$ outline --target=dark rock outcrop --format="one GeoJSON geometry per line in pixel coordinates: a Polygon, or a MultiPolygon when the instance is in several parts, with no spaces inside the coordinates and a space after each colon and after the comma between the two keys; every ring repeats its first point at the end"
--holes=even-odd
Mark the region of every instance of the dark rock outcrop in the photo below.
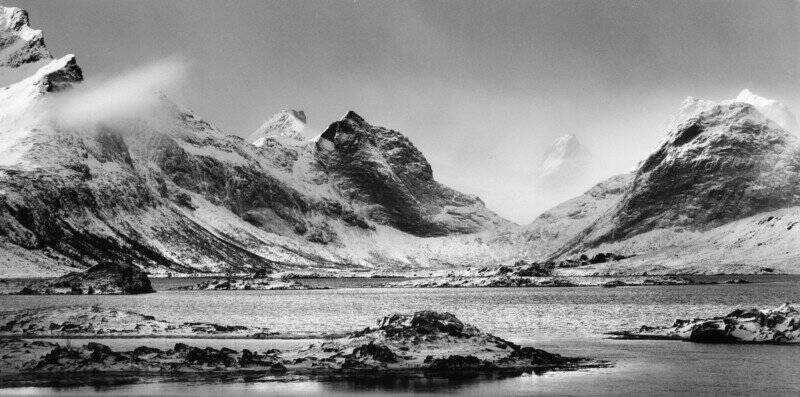
{"type": "Polygon", "coordinates": [[[155,292],[146,273],[136,266],[131,264],[122,264],[106,262],[94,266],[83,272],[74,272],[53,280],[38,282],[22,289],[18,294],[27,295],[52,294],[138,294],[155,292]]]}
{"type": "Polygon", "coordinates": [[[344,117],[327,128],[317,143],[317,157],[329,172],[337,176],[335,184],[350,199],[372,207],[369,214],[370,218],[378,223],[387,224],[417,236],[439,236],[454,233],[468,233],[484,230],[491,226],[506,224],[506,222],[487,210],[479,198],[460,193],[444,186],[434,180],[430,164],[409,139],[397,131],[371,125],[351,110],[344,117]]]}
{"type": "Polygon", "coordinates": [[[319,289],[326,289],[324,288],[317,288],[306,285],[296,281],[289,281],[277,279],[261,278],[254,278],[242,279],[229,278],[225,279],[214,279],[206,281],[193,285],[174,288],[177,290],[296,290],[319,289]]]}
{"type": "Polygon", "coordinates": [[[482,332],[477,328],[460,320],[454,314],[431,311],[420,311],[413,314],[393,314],[380,319],[377,326],[355,332],[344,338],[324,342],[318,346],[313,345],[295,354],[311,369],[386,371],[408,370],[429,371],[448,373],[467,370],[474,371],[531,370],[537,368],[578,366],[583,360],[565,357],[529,347],[522,347],[501,338],[482,332]]]}
{"type": "Polygon", "coordinates": [[[755,308],[749,309],[738,309],[722,317],[715,317],[703,319],[697,318],[689,320],[681,319],[676,320],[672,326],[662,327],[642,326],[639,330],[615,332],[610,334],[618,338],[629,339],[670,339],[685,340],[701,343],[767,343],[771,344],[794,343],[800,343],[800,311],[793,305],[786,303],[777,308],[761,310],[755,308]]]}

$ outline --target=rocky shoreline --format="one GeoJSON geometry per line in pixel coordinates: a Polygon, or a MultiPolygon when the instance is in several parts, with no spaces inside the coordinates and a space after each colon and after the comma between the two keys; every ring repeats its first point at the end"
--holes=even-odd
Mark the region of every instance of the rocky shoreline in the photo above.
{"type": "Polygon", "coordinates": [[[580,276],[576,277],[559,277],[549,276],[545,277],[505,275],[479,277],[450,275],[441,277],[431,277],[385,283],[380,286],[387,288],[492,288],[515,287],[595,287],[599,286],[609,288],[627,286],[689,285],[694,283],[692,279],[680,276],[633,276],[621,278],[597,277],[580,276]]]}
{"type": "Polygon", "coordinates": [[[4,353],[0,359],[0,385],[6,386],[39,382],[68,374],[90,374],[94,377],[118,375],[139,378],[189,373],[218,374],[249,374],[255,377],[311,374],[320,375],[356,376],[379,373],[433,373],[448,376],[463,376],[470,373],[516,373],[598,367],[610,365],[605,362],[562,356],[530,347],[523,347],[465,324],[450,313],[422,311],[412,314],[395,314],[379,319],[377,326],[350,333],[346,336],[299,349],[283,351],[271,349],[261,353],[246,350],[203,348],[177,343],[173,348],[165,350],[144,346],[128,351],[117,351],[94,341],[78,347],[47,342],[16,339],[0,339],[0,347],[4,353]]]}
{"type": "Polygon", "coordinates": [[[68,306],[64,307],[53,307],[4,312],[0,312],[0,337],[27,338],[113,338],[178,337],[185,338],[202,337],[225,338],[268,338],[280,335],[265,328],[235,325],[224,325],[202,322],[174,323],[136,312],[93,306],[68,306]]]}
{"type": "Polygon", "coordinates": [[[79,295],[83,294],[92,295],[96,294],[113,295],[151,293],[155,292],[146,273],[137,266],[132,264],[106,262],[91,267],[83,272],[73,272],[57,278],[39,281],[24,287],[18,294],[23,295],[79,295]]]}
{"type": "Polygon", "coordinates": [[[314,287],[292,280],[288,280],[265,278],[248,278],[244,279],[230,278],[218,278],[201,282],[197,284],[172,288],[172,290],[299,290],[322,289],[329,289],[326,287],[314,287]]]}
{"type": "Polygon", "coordinates": [[[670,326],[643,326],[637,330],[619,331],[608,333],[613,339],[663,339],[688,341],[702,343],[751,343],[774,344],[791,344],[800,343],[800,312],[797,304],[785,303],[777,308],[771,309],[760,309],[756,308],[738,309],[724,316],[707,318],[678,319],[670,326]]]}

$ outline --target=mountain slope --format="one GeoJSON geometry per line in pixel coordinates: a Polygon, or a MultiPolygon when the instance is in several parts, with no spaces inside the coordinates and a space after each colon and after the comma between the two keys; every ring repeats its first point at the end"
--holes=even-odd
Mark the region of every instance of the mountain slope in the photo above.
{"type": "Polygon", "coordinates": [[[364,206],[370,218],[380,223],[387,224],[409,233],[420,236],[438,236],[454,233],[471,233],[509,224],[509,223],[486,209],[480,198],[460,193],[444,186],[434,180],[431,166],[418,149],[404,136],[396,131],[371,125],[351,110],[343,119],[332,124],[321,136],[317,142],[318,158],[335,179],[333,183],[344,196],[364,206]]]}
{"type": "MultiPolygon", "coordinates": [[[[479,199],[453,191],[435,182],[426,159],[402,134],[347,117],[333,124],[323,139],[284,144],[281,137],[266,136],[260,148],[236,136],[227,136],[197,115],[160,95],[151,109],[115,119],[69,124],[58,118],[63,95],[72,95],[83,76],[72,55],[54,60],[47,55],[3,69],[37,67],[31,75],[0,91],[0,245],[0,276],[20,276],[61,273],[105,260],[132,262],[153,272],[240,271],[267,269],[389,270],[452,264],[469,256],[469,252],[452,252],[447,246],[462,233],[478,233],[509,223],[486,209],[479,199]],[[413,203],[409,209],[398,208],[398,203],[413,203]],[[441,248],[442,258],[430,256],[441,248]],[[424,237],[441,236],[431,241],[424,237]]],[[[4,42],[11,42],[22,29],[14,24],[13,29],[0,32],[4,42]]],[[[7,15],[20,15],[17,11],[2,10],[7,15]]]]}
{"type": "Polygon", "coordinates": [[[644,161],[637,170],[632,186],[612,216],[595,226],[592,240],[600,241],[628,236],[652,229],[678,226],[693,229],[706,229],[762,212],[800,204],[800,160],[796,138],[765,117],[751,105],[737,102],[716,106],[687,120],[676,128],[661,147],[644,161]]]}
{"type": "MultiPolygon", "coordinates": [[[[758,271],[762,266],[794,272],[800,271],[794,264],[797,256],[790,247],[800,246],[800,235],[792,225],[799,221],[797,208],[800,204],[800,149],[797,138],[758,111],[754,105],[737,100],[716,103],[688,98],[684,103],[674,126],[661,146],[641,163],[616,203],[600,214],[594,213],[595,219],[550,256],[557,257],[591,250],[637,254],[636,258],[615,265],[621,272],[669,272],[748,271],[758,271]],[[774,224],[780,218],[781,226],[765,228],[764,223],[774,224]]],[[[586,272],[608,272],[595,267],[580,270],[586,272]]]]}
{"type": "Polygon", "coordinates": [[[633,180],[633,173],[628,173],[612,177],[596,185],[579,196],[561,203],[538,216],[535,220],[522,228],[521,233],[523,244],[530,244],[531,248],[525,256],[539,259],[561,248],[592,224],[608,210],[618,205],[633,180]]]}

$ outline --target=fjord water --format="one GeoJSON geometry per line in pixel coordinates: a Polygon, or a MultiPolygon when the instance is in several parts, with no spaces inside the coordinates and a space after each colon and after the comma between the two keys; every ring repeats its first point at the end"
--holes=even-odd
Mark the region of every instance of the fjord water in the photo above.
{"type": "MultiPolygon", "coordinates": [[[[221,395],[272,393],[282,394],[425,393],[444,393],[520,395],[555,394],[570,395],[669,394],[712,394],[775,395],[800,393],[800,366],[796,365],[800,346],[708,345],[670,341],[625,341],[604,339],[602,333],[613,330],[636,328],[644,324],[671,324],[675,318],[704,317],[724,314],[738,307],[774,307],[785,301],[800,302],[800,277],[767,277],[757,284],[597,288],[391,289],[379,288],[352,288],[298,291],[168,291],[136,296],[1,296],[3,310],[59,305],[98,305],[132,310],[175,321],[207,321],[220,323],[265,326],[280,332],[340,333],[373,325],[378,318],[386,314],[428,309],[452,312],[464,321],[502,337],[564,355],[589,357],[611,361],[613,367],[569,372],[556,372],[502,379],[433,379],[321,380],[299,379],[275,382],[222,382],[214,381],[181,383],[157,382],[101,387],[0,389],[0,393],[116,394],[221,395]]],[[[193,344],[262,349],[286,346],[287,341],[251,340],[193,340],[193,344]]],[[[108,345],[147,345],[147,340],[139,339],[134,341],[105,340],[108,345]]],[[[175,340],[151,341],[158,345],[171,345],[175,340]]],[[[156,283],[156,289],[174,281],[163,280],[156,283]]]]}

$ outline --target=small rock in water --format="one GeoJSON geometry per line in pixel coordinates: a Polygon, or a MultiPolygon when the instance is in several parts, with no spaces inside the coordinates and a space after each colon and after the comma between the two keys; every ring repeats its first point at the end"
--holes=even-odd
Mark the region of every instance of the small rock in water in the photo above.
{"type": "Polygon", "coordinates": [[[760,310],[756,308],[746,309],[738,309],[723,317],[717,317],[687,320],[677,319],[671,327],[658,327],[642,326],[638,331],[629,331],[615,332],[611,334],[622,338],[639,339],[672,339],[685,340],[702,343],[800,343],[800,313],[794,305],[786,303],[777,308],[760,310]]]}

